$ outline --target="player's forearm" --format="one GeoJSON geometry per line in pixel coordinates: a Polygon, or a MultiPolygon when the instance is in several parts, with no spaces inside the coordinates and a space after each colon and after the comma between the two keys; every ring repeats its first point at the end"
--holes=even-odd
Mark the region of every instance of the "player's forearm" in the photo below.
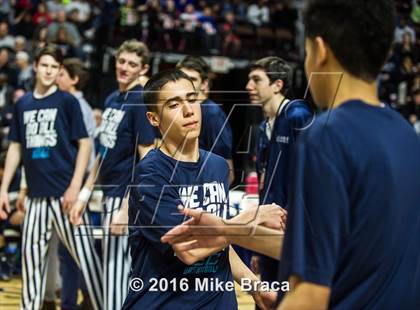
{"type": "Polygon", "coordinates": [[[18,166],[21,160],[21,147],[20,143],[12,142],[9,146],[6,157],[5,165],[1,186],[1,191],[5,193],[7,193],[11,182],[18,166]]]}
{"type": "Polygon", "coordinates": [[[252,281],[257,281],[259,280],[255,275],[244,263],[233,248],[234,247],[230,247],[229,254],[229,259],[230,265],[235,282],[240,283],[242,278],[243,279],[249,279],[252,281]]]}
{"type": "Polygon", "coordinates": [[[283,244],[284,233],[280,232],[280,231],[260,226],[246,225],[226,225],[225,229],[225,233],[228,239],[231,244],[235,244],[254,251],[276,259],[280,259],[281,253],[282,244],[283,244]]]}
{"type": "Polygon", "coordinates": [[[71,182],[70,186],[80,188],[82,186],[83,178],[85,174],[87,168],[90,155],[92,146],[91,147],[91,142],[89,138],[84,138],[80,140],[79,141],[79,147],[78,151],[75,165],[75,169],[71,182]]]}
{"type": "Polygon", "coordinates": [[[88,177],[85,182],[83,186],[83,187],[88,189],[91,191],[93,190],[95,183],[97,179],[101,162],[102,161],[102,157],[98,154],[92,166],[92,168],[89,173],[88,177]]]}
{"type": "Polygon", "coordinates": [[[208,257],[218,252],[224,248],[220,247],[214,247],[212,248],[204,248],[196,249],[185,251],[177,251],[176,248],[174,250],[176,254],[176,255],[184,264],[191,265],[208,257]]]}

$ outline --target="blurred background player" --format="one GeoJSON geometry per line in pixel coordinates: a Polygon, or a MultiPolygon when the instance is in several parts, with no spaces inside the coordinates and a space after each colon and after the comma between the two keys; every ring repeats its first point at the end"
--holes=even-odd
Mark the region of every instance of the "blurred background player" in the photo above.
{"type": "MultiPolygon", "coordinates": [[[[84,97],[82,90],[84,89],[89,78],[89,76],[81,60],[74,58],[67,58],[63,60],[63,65],[57,78],[57,84],[60,90],[68,92],[74,96],[79,102],[85,125],[92,144],[92,149],[87,171],[89,174],[95,159],[94,135],[95,133],[95,121],[92,109],[84,97]]],[[[78,288],[81,286],[84,298],[83,302],[85,307],[90,307],[90,301],[87,297],[86,287],[79,269],[69,253],[60,241],[58,247],[59,261],[61,280],[61,291],[60,295],[61,303],[61,309],[66,310],[77,309],[78,288]]]]}
{"type": "Polygon", "coordinates": [[[76,225],[81,224],[81,218],[94,185],[98,179],[104,193],[105,209],[103,224],[104,233],[103,246],[104,276],[104,309],[120,309],[127,293],[130,267],[130,259],[128,245],[128,237],[124,233],[127,222],[127,207],[122,207],[127,188],[132,180],[134,166],[154,145],[155,134],[153,129],[146,117],[146,108],[142,100],[142,94],[143,88],[140,83],[140,79],[148,70],[148,49],[144,44],[136,40],[125,41],[119,48],[116,57],[116,77],[119,88],[106,98],[101,124],[98,130],[99,148],[99,154],[85,184],[84,189],[86,196],[81,195],[71,214],[71,222],[76,225]],[[117,226],[111,232],[111,227],[113,223],[117,226]],[[111,236],[113,232],[123,236],[111,236]]]}
{"type": "MultiPolygon", "coordinates": [[[[273,56],[260,59],[252,63],[250,67],[249,80],[246,86],[252,104],[258,104],[262,106],[263,113],[266,119],[260,124],[257,148],[256,166],[259,182],[259,204],[262,205],[274,203],[287,210],[287,188],[290,183],[288,171],[289,167],[289,159],[292,146],[296,139],[299,132],[312,118],[312,114],[308,106],[302,101],[291,101],[287,98],[292,82],[292,69],[285,61],[273,56]]],[[[278,261],[263,255],[256,254],[252,258],[251,264],[254,270],[261,272],[261,280],[273,282],[277,280],[278,268],[278,261]]]]}
{"type": "Polygon", "coordinates": [[[187,56],[177,64],[177,68],[187,74],[193,82],[194,86],[198,93],[202,112],[202,125],[199,140],[200,148],[209,151],[225,158],[229,166],[229,181],[231,185],[234,180],[234,167],[232,157],[233,140],[231,128],[225,113],[221,107],[209,98],[210,86],[210,77],[209,79],[210,68],[203,58],[196,56],[187,56]]]}
{"type": "MultiPolygon", "coordinates": [[[[102,309],[101,267],[91,239],[91,232],[87,227],[73,228],[65,214],[72,208],[77,199],[90,156],[91,144],[84,125],[79,103],[73,96],[58,90],[55,81],[61,67],[62,59],[61,51],[55,45],[49,45],[37,52],[35,60],[36,82],[34,91],[25,95],[16,103],[9,138],[12,142],[9,147],[2,181],[0,203],[0,216],[5,218],[9,209],[9,203],[7,193],[11,180],[22,158],[28,187],[28,197],[26,201],[22,240],[22,264],[23,270],[22,309],[39,309],[42,305],[46,279],[46,261],[50,237],[56,232],[82,270],[95,309],[102,309]]],[[[89,219],[85,215],[84,220],[89,224],[89,219]]]]}

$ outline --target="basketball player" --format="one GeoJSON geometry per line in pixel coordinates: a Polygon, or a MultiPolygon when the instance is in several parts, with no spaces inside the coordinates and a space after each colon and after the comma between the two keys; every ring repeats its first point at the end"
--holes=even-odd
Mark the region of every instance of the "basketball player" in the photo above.
{"type": "MultiPolygon", "coordinates": [[[[369,1],[309,0],[304,7],[303,18],[306,30],[306,53],[305,68],[316,105],[330,109],[318,117],[312,126],[302,134],[296,145],[292,192],[289,202],[287,229],[282,252],[279,279],[289,281],[292,289],[287,293],[278,309],[416,309],[420,303],[419,287],[420,253],[420,220],[418,204],[420,200],[420,142],[412,127],[396,112],[378,100],[376,78],[387,58],[394,38],[395,8],[392,0],[369,1]]],[[[210,215],[204,217],[194,213],[195,220],[176,229],[186,236],[197,235],[197,230],[192,225],[215,225],[216,218],[210,215]]],[[[221,237],[214,242],[210,238],[198,236],[196,242],[181,247],[186,250],[199,246],[219,246],[234,237],[221,237]]],[[[264,247],[256,244],[253,236],[241,242],[256,250],[264,247]]],[[[166,240],[183,241],[173,230],[166,240]]],[[[222,223],[216,230],[223,235],[227,226],[222,223]]],[[[190,216],[193,210],[185,209],[184,213],[190,216]]]]}
{"type": "Polygon", "coordinates": [[[137,167],[135,186],[130,192],[129,209],[130,242],[132,257],[132,279],[140,278],[145,285],[141,291],[130,285],[129,294],[124,304],[123,309],[203,309],[237,309],[235,291],[221,291],[214,289],[201,290],[196,287],[197,280],[218,280],[226,283],[246,277],[253,281],[259,281],[243,263],[232,249],[215,248],[202,251],[191,251],[186,255],[176,257],[170,246],[160,242],[160,238],[170,227],[182,222],[183,217],[176,213],[178,203],[190,208],[205,210],[223,218],[229,218],[228,195],[228,165],[223,158],[198,148],[201,122],[201,111],[198,93],[189,77],[177,68],[154,75],[145,86],[144,99],[148,109],[147,116],[152,125],[159,128],[163,138],[160,148],[150,151],[137,167]],[[153,292],[153,279],[174,283],[168,289],[160,288],[153,292]],[[181,279],[185,279],[183,288],[179,287],[181,279]]]}
{"type": "MultiPolygon", "coordinates": [[[[28,191],[28,199],[26,200],[22,239],[22,309],[39,309],[42,305],[45,290],[46,274],[46,261],[50,239],[54,229],[81,269],[85,279],[94,309],[102,309],[102,287],[100,262],[96,254],[91,237],[92,233],[87,227],[73,228],[64,212],[70,210],[77,199],[89,159],[91,144],[86,131],[78,101],[72,96],[57,89],[55,82],[62,63],[62,55],[60,49],[53,45],[48,45],[37,52],[35,59],[36,82],[34,91],[26,94],[16,103],[9,137],[10,141],[0,193],[0,216],[4,218],[9,209],[7,192],[12,178],[21,160],[25,168],[28,191]]],[[[85,222],[89,224],[89,217],[84,217],[85,222]]]]}
{"type": "Polygon", "coordinates": [[[148,70],[148,49],[144,44],[136,40],[130,40],[123,43],[118,49],[116,57],[116,77],[119,88],[107,97],[101,123],[98,132],[98,137],[100,145],[99,153],[94,166],[84,186],[84,192],[88,196],[81,196],[71,214],[71,222],[77,225],[81,223],[81,218],[88,199],[99,174],[100,183],[104,192],[106,209],[103,223],[104,231],[103,249],[104,269],[104,307],[109,310],[120,309],[127,293],[130,261],[127,236],[111,236],[110,226],[117,218],[122,223],[126,222],[127,211],[121,208],[128,184],[132,181],[133,169],[138,159],[143,157],[153,146],[155,136],[153,129],[146,117],[146,108],[142,103],[142,87],[139,80],[148,70]]]}
{"type": "MultiPolygon", "coordinates": [[[[256,168],[259,180],[259,204],[262,205],[275,203],[287,210],[287,187],[290,183],[288,171],[291,148],[296,139],[299,132],[312,118],[312,114],[308,106],[301,101],[290,101],[286,96],[291,88],[292,76],[292,69],[285,61],[277,57],[266,57],[252,63],[250,69],[249,80],[246,86],[252,104],[258,104],[262,106],[263,113],[266,119],[260,124],[257,148],[256,168]]],[[[278,268],[278,261],[263,255],[256,254],[252,258],[252,266],[261,273],[261,280],[272,282],[277,280],[278,268]]]]}
{"type": "Polygon", "coordinates": [[[177,68],[187,74],[193,82],[195,88],[198,92],[201,104],[202,116],[202,124],[199,142],[201,148],[221,156],[226,159],[230,170],[229,178],[230,184],[234,181],[234,169],[232,157],[233,138],[231,128],[227,119],[226,115],[220,106],[208,98],[210,87],[210,81],[209,77],[210,71],[209,65],[205,62],[203,58],[196,56],[187,56],[177,64],[177,68]]]}

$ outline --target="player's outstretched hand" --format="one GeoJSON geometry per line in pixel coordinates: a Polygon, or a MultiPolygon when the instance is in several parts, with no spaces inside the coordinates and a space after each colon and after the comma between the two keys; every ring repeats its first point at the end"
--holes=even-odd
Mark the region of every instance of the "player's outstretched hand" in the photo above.
{"type": "Polygon", "coordinates": [[[287,215],[287,211],[278,205],[274,203],[268,205],[261,205],[257,207],[257,224],[270,228],[285,231],[286,225],[287,215]]]}
{"type": "Polygon", "coordinates": [[[86,207],[86,203],[78,199],[71,209],[69,213],[70,222],[72,223],[72,224],[77,226],[82,224],[83,222],[82,217],[86,207]]]}
{"type": "Polygon", "coordinates": [[[9,212],[10,214],[10,208],[8,194],[7,192],[0,192],[0,219],[4,219],[3,220],[7,219],[8,215],[9,212]]]}
{"type": "Polygon", "coordinates": [[[79,192],[80,192],[80,189],[74,186],[69,186],[65,193],[64,193],[62,202],[62,206],[64,213],[68,214],[74,205],[77,201],[79,192]]]}
{"type": "Polygon", "coordinates": [[[168,243],[172,245],[177,245],[177,251],[186,251],[199,248],[223,247],[228,245],[229,243],[225,230],[226,224],[222,219],[212,214],[198,210],[179,207],[180,212],[186,216],[193,217],[182,224],[175,227],[166,233],[160,240],[164,243],[168,243]]]}
{"type": "Polygon", "coordinates": [[[124,208],[121,208],[115,215],[110,226],[110,231],[112,235],[119,235],[117,236],[123,235],[127,232],[128,222],[128,209],[124,208]]]}
{"type": "Polygon", "coordinates": [[[277,298],[277,294],[274,292],[268,291],[270,292],[258,291],[251,294],[256,304],[260,309],[267,310],[274,309],[275,303],[277,298]]]}

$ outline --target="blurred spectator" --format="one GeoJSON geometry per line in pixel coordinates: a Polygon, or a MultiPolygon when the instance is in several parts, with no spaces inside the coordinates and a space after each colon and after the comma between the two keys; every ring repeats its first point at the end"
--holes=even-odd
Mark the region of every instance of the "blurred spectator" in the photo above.
{"type": "Polygon", "coordinates": [[[282,30],[288,33],[289,37],[293,38],[295,36],[296,32],[295,24],[298,18],[298,13],[296,9],[292,5],[293,0],[287,0],[280,2],[276,3],[272,8],[271,15],[271,20],[274,27],[280,30],[282,30]]]}
{"type": "Polygon", "coordinates": [[[217,27],[215,19],[213,15],[212,9],[210,6],[206,6],[203,11],[203,15],[199,17],[198,21],[201,23],[201,30],[203,41],[203,45],[206,52],[210,52],[212,54],[216,54],[218,51],[218,47],[219,43],[218,40],[217,27]]]}
{"type": "Polygon", "coordinates": [[[236,29],[235,16],[232,12],[227,12],[225,15],[225,21],[222,27],[224,36],[223,41],[222,54],[227,55],[227,54],[232,55],[238,55],[239,52],[241,47],[241,41],[239,37],[235,32],[236,29]]]}
{"type": "Polygon", "coordinates": [[[403,33],[402,42],[398,44],[396,44],[395,49],[395,53],[400,64],[404,58],[408,56],[412,59],[414,63],[416,63],[418,59],[417,50],[415,45],[413,41],[411,40],[410,35],[408,32],[404,32],[406,33],[403,33]]]}
{"type": "Polygon", "coordinates": [[[16,36],[15,41],[14,49],[15,53],[22,51],[25,51],[27,48],[26,44],[27,44],[26,38],[24,36],[20,35],[18,36],[16,36]]]}
{"type": "Polygon", "coordinates": [[[269,9],[267,5],[266,6],[267,1],[265,0],[257,0],[259,1],[253,3],[248,7],[247,14],[248,21],[252,24],[257,27],[264,25],[262,24],[267,24],[270,22],[269,9]]]}
{"type": "Polygon", "coordinates": [[[17,85],[17,69],[10,63],[9,59],[10,53],[8,48],[4,47],[0,47],[0,74],[4,74],[8,79],[8,83],[14,87],[18,86],[17,85]]]}
{"type": "Polygon", "coordinates": [[[161,25],[159,15],[160,17],[160,5],[159,0],[147,0],[146,5],[145,14],[143,14],[143,18],[146,23],[142,24],[143,30],[143,41],[148,42],[147,45],[152,49],[156,49],[159,41],[158,39],[161,32],[161,25]]]}
{"type": "Polygon", "coordinates": [[[8,84],[8,76],[4,73],[0,73],[0,109],[3,113],[6,107],[12,106],[13,102],[14,88],[8,84]]]}
{"type": "Polygon", "coordinates": [[[76,26],[72,23],[67,21],[66,15],[65,11],[62,10],[57,13],[57,18],[56,22],[51,23],[48,27],[48,40],[52,41],[56,39],[57,38],[57,34],[60,27],[64,27],[70,39],[74,44],[74,45],[79,46],[81,43],[81,36],[76,26]]]}
{"type": "Polygon", "coordinates": [[[411,17],[412,21],[417,24],[420,24],[420,0],[417,0],[415,4],[413,5],[410,17],[411,17]]]}
{"type": "Polygon", "coordinates": [[[9,34],[9,26],[7,22],[1,22],[0,25],[0,47],[6,47],[12,50],[13,49],[14,49],[15,42],[15,38],[9,34]]]}
{"type": "Polygon", "coordinates": [[[127,0],[126,3],[121,6],[119,11],[120,13],[119,19],[121,36],[122,35],[124,40],[131,38],[138,38],[140,34],[139,27],[140,17],[135,5],[135,0],[127,0]]]}
{"type": "Polygon", "coordinates": [[[70,58],[78,56],[77,53],[75,44],[69,34],[66,27],[62,26],[61,25],[58,29],[56,38],[52,42],[58,45],[60,48],[65,58],[70,58]]]}
{"type": "Polygon", "coordinates": [[[17,86],[19,89],[23,89],[27,91],[31,91],[33,88],[33,72],[32,67],[29,61],[29,54],[24,51],[20,51],[16,53],[16,59],[15,61],[18,68],[17,86]]]}
{"type": "Polygon", "coordinates": [[[27,38],[32,38],[33,34],[34,27],[30,10],[30,6],[23,6],[19,8],[17,4],[15,11],[15,17],[12,22],[13,27],[16,33],[20,34],[26,37],[27,38]]]}
{"type": "Polygon", "coordinates": [[[44,47],[47,43],[48,39],[48,28],[45,26],[41,27],[40,27],[35,30],[34,37],[32,41],[33,47],[33,51],[35,51],[40,48],[44,47]]]}
{"type": "Polygon", "coordinates": [[[414,29],[410,26],[409,26],[406,18],[405,17],[401,17],[400,23],[397,26],[395,30],[395,42],[400,44],[403,43],[403,37],[404,33],[408,33],[410,37],[410,41],[412,42],[416,42],[416,35],[414,29]]]}
{"type": "Polygon", "coordinates": [[[51,16],[50,16],[45,3],[42,2],[38,4],[37,9],[37,10],[33,16],[33,20],[32,18],[33,23],[35,26],[46,25],[50,24],[52,21],[52,20],[51,16]]]}
{"type": "Polygon", "coordinates": [[[163,34],[165,49],[169,50],[173,50],[179,40],[179,36],[178,29],[180,23],[179,18],[179,11],[177,11],[174,0],[167,0],[166,5],[163,9],[161,15],[163,34]]]}
{"type": "Polygon", "coordinates": [[[181,37],[180,44],[178,49],[181,51],[188,50],[196,50],[194,43],[195,41],[195,36],[196,28],[198,24],[198,15],[195,9],[193,4],[188,4],[185,8],[185,12],[181,13],[180,17],[181,27],[181,37]]]}
{"type": "Polygon", "coordinates": [[[55,20],[57,19],[57,15],[59,11],[65,10],[65,7],[62,0],[50,0],[46,2],[46,3],[48,10],[49,13],[52,19],[55,20]]]}
{"type": "Polygon", "coordinates": [[[89,21],[91,14],[91,8],[89,3],[85,0],[72,0],[65,8],[67,14],[71,13],[69,12],[76,11],[77,13],[77,22],[83,24],[89,21]]]}

